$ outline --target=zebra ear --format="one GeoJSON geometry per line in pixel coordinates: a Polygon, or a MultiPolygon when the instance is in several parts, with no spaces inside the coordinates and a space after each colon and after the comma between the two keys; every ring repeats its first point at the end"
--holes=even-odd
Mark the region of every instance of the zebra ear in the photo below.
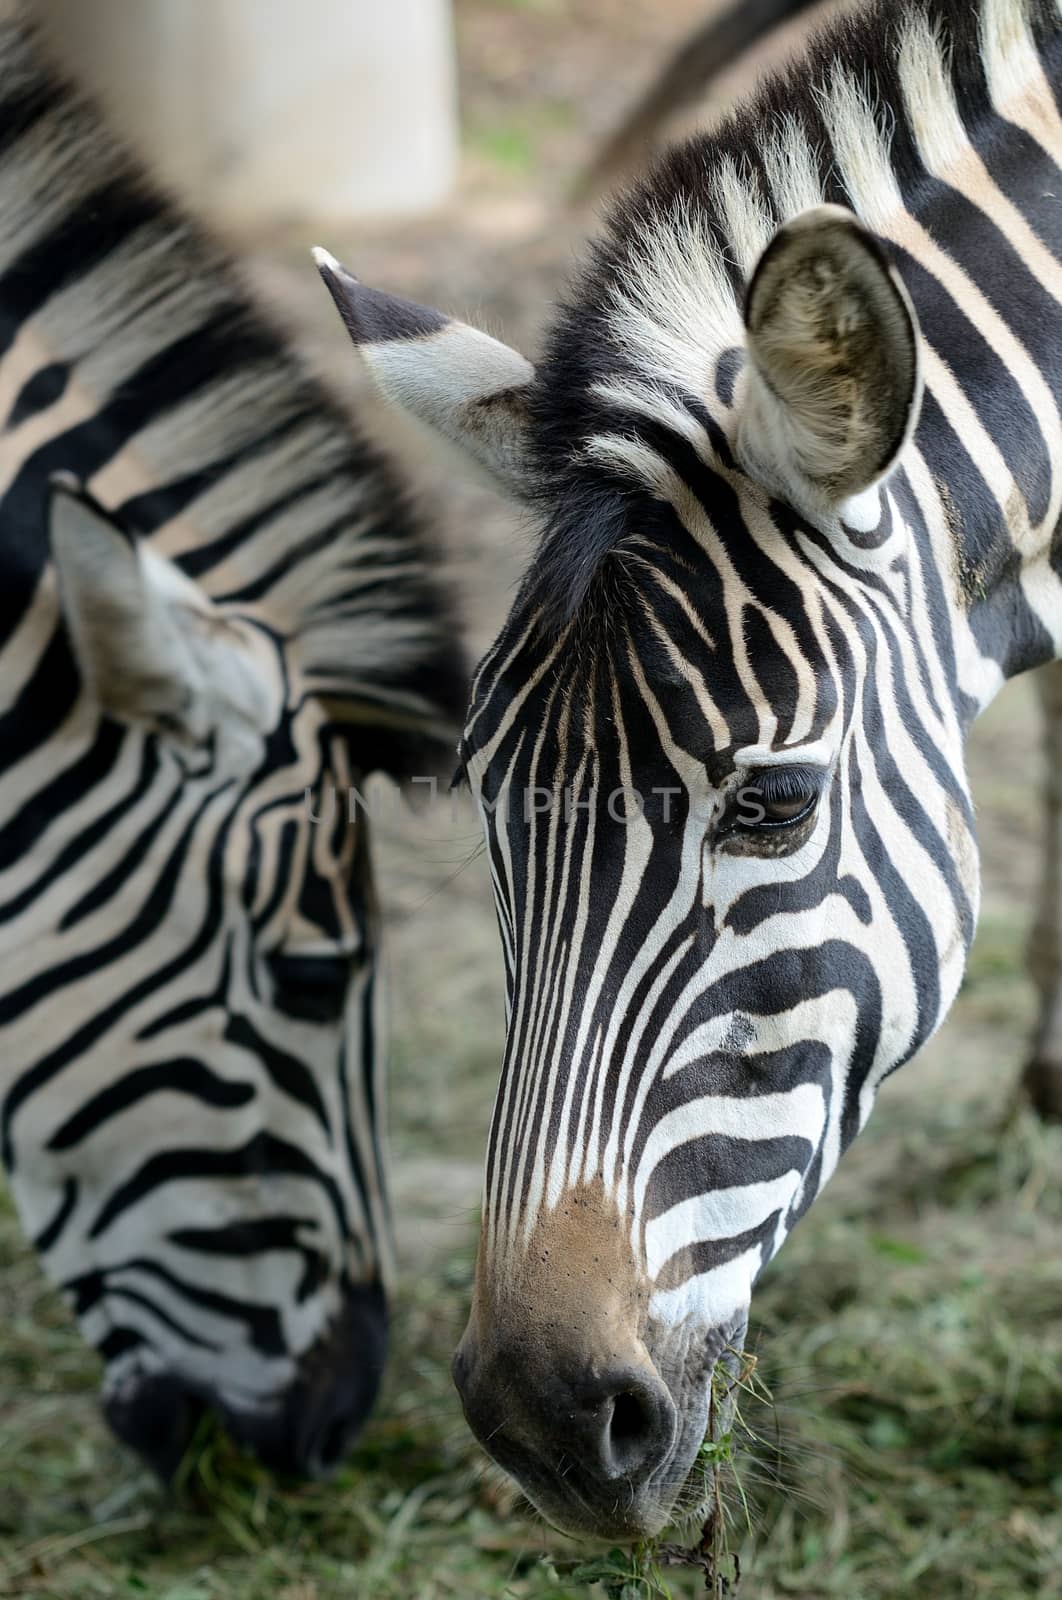
{"type": "Polygon", "coordinates": [[[920,336],[912,304],[880,241],[843,208],[824,205],[807,211],[782,227],[763,253],[748,289],[745,317],[750,364],[738,439],[739,453],[755,474],[786,494],[797,507],[860,526],[877,522],[877,496],[870,493],[895,465],[917,422],[921,397],[920,336]]]}
{"type": "Polygon", "coordinates": [[[365,287],[324,249],[315,248],[313,257],[351,338],[381,391],[388,399],[474,462],[504,492],[521,500],[528,496],[531,478],[527,440],[527,394],[535,368],[520,354],[484,333],[430,308],[365,287]]]}
{"type": "Polygon", "coordinates": [[[52,479],[48,524],[62,611],[85,688],[107,714],[125,722],[146,726],[185,746],[199,746],[216,734],[222,763],[238,770],[257,759],[261,734],[276,722],[277,701],[243,638],[202,591],[170,562],[145,548],[65,473],[52,479]]]}

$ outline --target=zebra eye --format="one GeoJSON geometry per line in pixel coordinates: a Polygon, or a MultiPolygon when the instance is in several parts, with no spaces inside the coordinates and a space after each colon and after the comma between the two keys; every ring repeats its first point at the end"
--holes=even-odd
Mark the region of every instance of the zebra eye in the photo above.
{"type": "Polygon", "coordinates": [[[281,1011],[297,1019],[322,1023],[337,1020],[343,1015],[352,968],[350,956],[290,955],[277,952],[266,958],[272,978],[274,1001],[281,1011]]]}
{"type": "Polygon", "coordinates": [[[803,820],[813,812],[823,792],[825,774],[819,769],[796,767],[773,767],[750,774],[748,781],[738,792],[735,821],[737,826],[750,831],[791,826],[803,820]]]}

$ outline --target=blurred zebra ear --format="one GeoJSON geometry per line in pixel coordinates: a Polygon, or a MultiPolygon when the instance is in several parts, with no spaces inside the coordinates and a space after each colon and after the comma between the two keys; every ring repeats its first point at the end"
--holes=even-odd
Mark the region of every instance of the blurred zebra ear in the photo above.
{"type": "Polygon", "coordinates": [[[879,520],[878,496],[872,491],[895,465],[916,426],[921,399],[920,336],[912,304],[880,241],[843,208],[825,205],[807,211],[782,227],[763,253],[749,287],[745,309],[749,370],[738,439],[738,452],[750,470],[800,508],[869,531],[879,520]]]}
{"type": "Polygon", "coordinates": [[[65,473],[52,478],[48,523],[62,611],[86,690],[107,714],[127,723],[145,725],[185,746],[199,746],[216,734],[219,762],[234,771],[257,761],[262,733],[277,721],[276,690],[270,688],[245,639],[192,581],[165,559],[145,549],[65,473]]]}
{"type": "Polygon", "coordinates": [[[429,308],[365,287],[324,249],[315,248],[313,257],[351,338],[383,395],[484,470],[496,488],[519,499],[527,498],[531,484],[527,435],[527,395],[535,368],[520,354],[484,333],[429,308]]]}

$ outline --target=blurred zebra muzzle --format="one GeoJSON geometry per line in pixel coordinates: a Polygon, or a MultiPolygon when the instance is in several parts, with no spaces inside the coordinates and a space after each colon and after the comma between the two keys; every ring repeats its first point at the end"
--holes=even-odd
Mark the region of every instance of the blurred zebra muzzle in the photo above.
{"type": "Polygon", "coordinates": [[[374,1406],[387,1351],[387,1307],[379,1285],[349,1287],[341,1311],[324,1338],[301,1360],[299,1374],[280,1395],[253,1409],[239,1408],[195,1382],[167,1373],[151,1373],[125,1383],[105,1401],[105,1413],[112,1430],[166,1483],[173,1478],[203,1414],[211,1408],[220,1415],[234,1440],[250,1449],[264,1465],[281,1475],[303,1478],[325,1478],[340,1466],[374,1406]]]}
{"type": "Polygon", "coordinates": [[[161,1373],[145,1375],[133,1384],[127,1383],[104,1401],[104,1412],[108,1423],[119,1440],[130,1448],[166,1483],[173,1478],[202,1416],[208,1408],[207,1401],[177,1377],[161,1373]]]}

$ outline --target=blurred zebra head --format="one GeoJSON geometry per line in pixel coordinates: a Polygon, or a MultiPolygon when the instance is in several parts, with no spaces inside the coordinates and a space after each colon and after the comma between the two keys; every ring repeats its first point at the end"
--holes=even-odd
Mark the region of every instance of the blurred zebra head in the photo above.
{"type": "Polygon", "coordinates": [[[254,304],[234,266],[208,235],[154,190],[86,101],[47,66],[23,6],[0,22],[0,1071],[0,1152],[23,1225],[103,1362],[103,1401],[114,1428],[165,1476],[174,1470],[200,1412],[211,1405],[271,1465],[314,1474],[335,1464],[372,1403],[384,1358],[391,1247],[385,1184],[378,922],[362,793],[370,772],[411,779],[449,757],[466,688],[458,636],[432,535],[406,503],[401,483],[254,304]]]}
{"type": "MultiPolygon", "coordinates": [[[[1040,50],[1059,46],[1058,14],[987,0],[984,17],[944,0],[927,15],[880,6],[821,42],[820,53],[720,136],[683,147],[613,214],[537,370],[481,333],[365,290],[328,259],[322,271],[366,363],[385,391],[496,475],[545,525],[509,620],[476,672],[460,761],[483,815],[508,981],[508,1037],[488,1148],[483,1223],[471,1314],[453,1369],[473,1431],[548,1517],[569,1531],[636,1539],[660,1529],[680,1497],[705,1432],[713,1389],[743,1341],[753,1285],[869,1117],[880,1082],[927,1040],[955,996],[976,919],[979,873],[962,747],[968,723],[1006,676],[1050,657],[1062,634],[1046,561],[1062,495],[1062,427],[1048,379],[1057,383],[1058,270],[1028,225],[1004,272],[999,229],[1011,203],[978,167],[957,103],[1040,83],[1040,50]],[[979,188],[968,204],[931,190],[939,209],[924,224],[905,207],[947,165],[979,188]],[[1028,304],[1019,340],[1006,323],[1028,304]]],[[[1037,194],[1052,190],[1055,163],[1041,152],[1037,194]]],[[[986,109],[985,140],[1003,133],[986,109]]]]}
{"type": "Polygon", "coordinates": [[[250,608],[214,602],[171,561],[142,545],[69,480],[56,480],[49,523],[61,610],[83,687],[74,713],[42,752],[41,769],[5,772],[4,787],[21,795],[21,890],[2,906],[7,945],[1,1004],[8,1062],[32,1061],[7,1087],[0,1128],[16,1201],[46,1268],[71,1301],[83,1332],[105,1360],[104,1407],[115,1430],[165,1476],[174,1469],[200,1413],[213,1405],[268,1464],[315,1475],[336,1464],[373,1403],[385,1356],[390,1239],[383,1159],[383,1045],[378,966],[379,933],[362,788],[389,717],[408,733],[416,716],[310,686],[305,652],[250,608]]]}

